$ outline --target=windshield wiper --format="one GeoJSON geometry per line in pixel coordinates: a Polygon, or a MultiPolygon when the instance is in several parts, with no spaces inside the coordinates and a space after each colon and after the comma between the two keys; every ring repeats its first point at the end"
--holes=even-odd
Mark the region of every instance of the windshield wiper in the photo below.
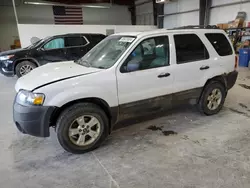
{"type": "Polygon", "coordinates": [[[106,69],[106,68],[102,66],[100,66],[96,68],[100,69],[106,69]]]}

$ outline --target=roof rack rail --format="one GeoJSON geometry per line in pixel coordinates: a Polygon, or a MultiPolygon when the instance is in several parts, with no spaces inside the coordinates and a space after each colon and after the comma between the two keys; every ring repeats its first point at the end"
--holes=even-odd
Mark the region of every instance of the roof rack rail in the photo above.
{"type": "Polygon", "coordinates": [[[202,25],[187,25],[189,26],[176,27],[168,30],[172,30],[185,29],[221,29],[215,25],[206,25],[208,26],[202,25]]]}

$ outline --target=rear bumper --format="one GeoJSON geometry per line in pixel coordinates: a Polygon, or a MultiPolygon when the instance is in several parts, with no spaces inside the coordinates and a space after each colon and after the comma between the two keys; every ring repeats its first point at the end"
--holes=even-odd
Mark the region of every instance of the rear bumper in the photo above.
{"type": "Polygon", "coordinates": [[[8,76],[14,76],[13,63],[12,61],[7,60],[5,61],[0,61],[0,71],[3,75],[8,76]]]}
{"type": "Polygon", "coordinates": [[[23,106],[15,102],[13,106],[13,118],[16,125],[16,126],[20,132],[34,136],[39,137],[50,137],[49,128],[51,116],[55,108],[56,107],[36,106],[38,107],[30,106],[23,106]]]}
{"type": "Polygon", "coordinates": [[[227,81],[227,88],[228,90],[232,88],[235,84],[238,76],[238,72],[236,71],[232,71],[234,72],[230,72],[229,75],[228,73],[226,77],[227,81]]]}

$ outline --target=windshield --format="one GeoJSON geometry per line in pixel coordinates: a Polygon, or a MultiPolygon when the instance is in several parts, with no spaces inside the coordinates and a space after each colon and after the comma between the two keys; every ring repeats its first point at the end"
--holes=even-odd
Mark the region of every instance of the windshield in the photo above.
{"type": "Polygon", "coordinates": [[[134,41],[135,37],[127,36],[110,36],[102,41],[78,61],[76,62],[79,64],[92,67],[106,69],[112,67],[125,51],[131,44],[134,41]]]}

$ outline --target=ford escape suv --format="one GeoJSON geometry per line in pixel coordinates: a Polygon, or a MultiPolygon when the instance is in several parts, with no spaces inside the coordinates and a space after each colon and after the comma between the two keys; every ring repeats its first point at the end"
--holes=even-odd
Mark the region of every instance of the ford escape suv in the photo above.
{"type": "Polygon", "coordinates": [[[17,128],[23,133],[39,137],[50,137],[50,127],[55,127],[59,142],[64,149],[73,153],[83,153],[97,148],[111,132],[115,124],[122,120],[138,116],[142,116],[168,109],[174,106],[192,102],[196,104],[201,112],[207,115],[212,115],[218,113],[223,105],[229,89],[235,84],[238,75],[234,51],[224,31],[217,29],[185,29],[163,30],[135,33],[123,33],[111,35],[102,41],[77,62],[65,62],[54,64],[48,64],[34,70],[17,81],[15,88],[17,93],[13,107],[14,119],[17,128]]]}
{"type": "Polygon", "coordinates": [[[13,50],[8,51],[0,53],[0,71],[3,75],[8,76],[12,76],[16,74],[19,77],[23,76],[35,68],[44,64],[49,63],[71,60],[76,60],[80,58],[84,55],[98,43],[105,38],[105,35],[99,34],[82,34],[71,34],[59,35],[51,37],[47,37],[47,38],[40,40],[26,48],[13,50]]]}

